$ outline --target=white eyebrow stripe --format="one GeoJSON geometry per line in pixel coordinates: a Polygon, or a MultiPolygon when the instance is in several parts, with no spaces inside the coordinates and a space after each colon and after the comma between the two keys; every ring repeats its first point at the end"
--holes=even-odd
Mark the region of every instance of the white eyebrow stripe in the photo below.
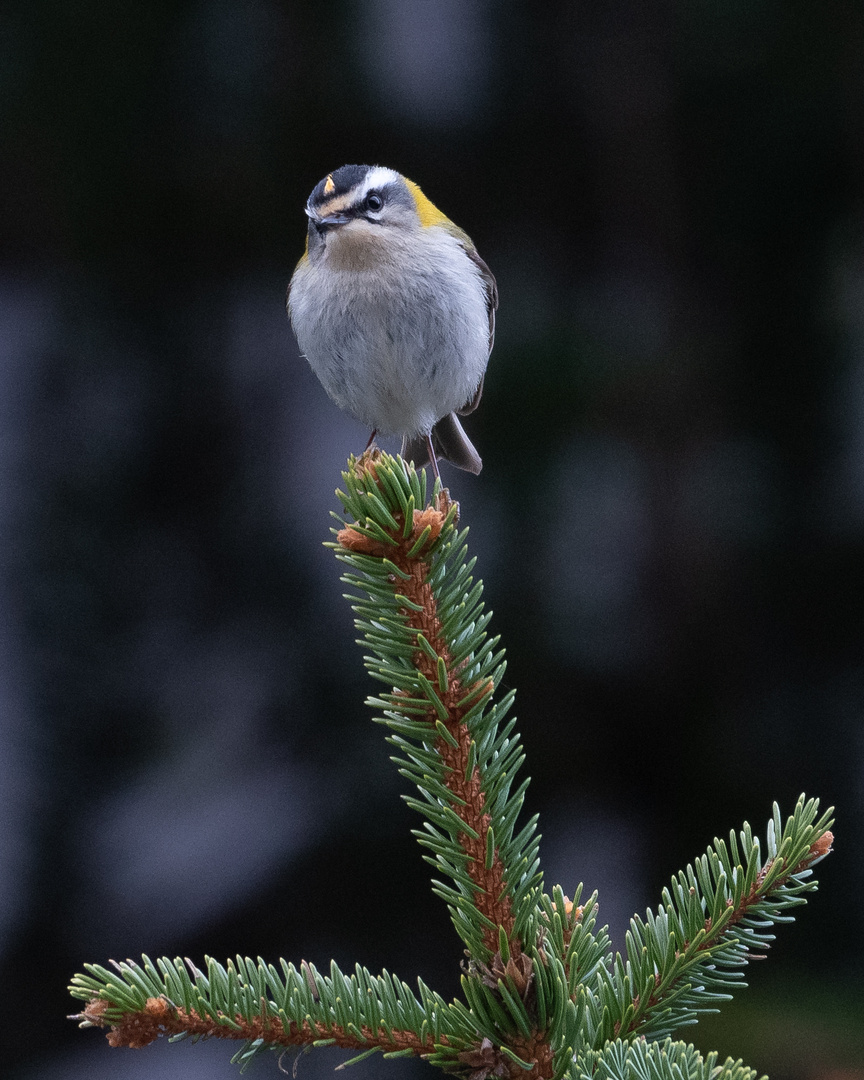
{"type": "Polygon", "coordinates": [[[369,171],[362,184],[359,194],[360,200],[370,191],[387,185],[398,179],[398,173],[391,169],[385,167],[377,166],[369,171]]]}

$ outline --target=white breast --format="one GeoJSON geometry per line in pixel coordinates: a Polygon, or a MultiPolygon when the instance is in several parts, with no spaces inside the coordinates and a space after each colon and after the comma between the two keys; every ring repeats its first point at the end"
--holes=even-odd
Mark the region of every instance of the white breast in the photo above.
{"type": "Polygon", "coordinates": [[[486,296],[480,272],[454,237],[436,225],[382,245],[380,229],[374,239],[380,242],[363,245],[364,259],[351,258],[347,247],[339,254],[339,241],[356,239],[348,234],[358,221],[330,235],[321,258],[303,260],[295,272],[290,291],[290,315],[300,347],[331,398],[354,417],[383,434],[404,435],[427,433],[438,419],[470,402],[485,371],[489,350],[486,296]]]}

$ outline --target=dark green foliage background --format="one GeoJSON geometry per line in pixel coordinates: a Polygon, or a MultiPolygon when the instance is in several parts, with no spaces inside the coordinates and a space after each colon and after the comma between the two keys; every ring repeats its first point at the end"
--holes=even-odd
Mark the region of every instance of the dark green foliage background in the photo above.
{"type": "MultiPolygon", "coordinates": [[[[854,1001],[864,957],[854,932],[862,874],[850,854],[861,850],[864,544],[864,11],[849,0],[789,4],[442,2],[64,3],[6,4],[0,13],[0,332],[3,349],[3,679],[7,689],[4,815],[9,848],[0,965],[17,1018],[0,1047],[9,1076],[92,1075],[94,1036],[64,1021],[67,979],[86,962],[147,952],[357,960],[456,993],[458,952],[445,909],[432,895],[386,750],[361,701],[368,690],[333,557],[321,547],[346,453],[361,450],[367,434],[332,409],[298,355],[281,306],[303,240],[303,200],[322,174],[345,162],[381,162],[407,173],[472,236],[500,281],[500,328],[480,410],[467,422],[486,464],[479,480],[448,470],[508,655],[532,782],[527,804],[548,840],[566,848],[567,828],[625,868],[631,907],[655,904],[670,874],[745,817],[761,830],[775,797],[787,813],[802,789],[837,807],[838,853],[818,869],[824,887],[735,1005],[734,1020],[687,1035],[783,1080],[860,1060],[864,1031],[854,1001]],[[206,820],[199,791],[249,773],[249,823],[221,822],[226,861],[274,818],[255,783],[255,759],[282,769],[288,815],[324,823],[304,845],[275,844],[254,881],[201,916],[172,923],[157,903],[143,922],[113,918],[110,876],[158,849],[167,820],[174,857],[150,875],[182,897],[183,846],[193,853],[206,820]],[[167,759],[177,761],[176,803],[149,807],[140,790],[167,759]],[[132,791],[137,825],[102,849],[132,791]]],[[[193,1076],[195,1050],[179,1047],[156,1067],[100,1047],[109,1075],[193,1076]]],[[[617,897],[598,853],[588,869],[574,855],[566,890],[584,875],[611,919],[617,897]]]]}

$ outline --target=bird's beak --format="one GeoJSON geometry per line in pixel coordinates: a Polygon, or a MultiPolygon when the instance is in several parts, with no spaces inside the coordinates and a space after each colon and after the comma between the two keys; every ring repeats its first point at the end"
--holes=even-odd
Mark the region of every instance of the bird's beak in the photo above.
{"type": "Polygon", "coordinates": [[[307,215],[318,231],[323,232],[331,228],[335,228],[346,224],[352,219],[350,215],[343,213],[338,213],[320,217],[313,212],[307,210],[307,215]]]}

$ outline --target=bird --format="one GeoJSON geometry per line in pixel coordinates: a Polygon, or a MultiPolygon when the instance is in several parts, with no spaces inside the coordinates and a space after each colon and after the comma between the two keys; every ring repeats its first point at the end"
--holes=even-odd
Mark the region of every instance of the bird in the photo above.
{"type": "Polygon", "coordinates": [[[478,475],[483,462],[458,420],[477,409],[494,340],[498,293],[495,278],[466,233],[446,217],[424,194],[418,185],[392,169],[375,165],[345,165],[324,177],[313,189],[304,208],[308,220],[306,248],[295,269],[288,290],[287,309],[299,347],[332,401],[372,430],[367,451],[378,434],[402,436],[402,457],[419,469],[429,464],[439,479],[438,458],[478,475]]]}

